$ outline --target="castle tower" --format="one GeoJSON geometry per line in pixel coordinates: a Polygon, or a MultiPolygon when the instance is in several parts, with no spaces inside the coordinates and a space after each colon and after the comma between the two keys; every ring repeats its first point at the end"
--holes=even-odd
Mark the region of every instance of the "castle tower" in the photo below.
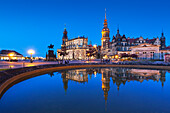
{"type": "Polygon", "coordinates": [[[116,38],[121,38],[120,34],[119,33],[119,27],[118,25],[117,31],[116,38]]]}
{"type": "Polygon", "coordinates": [[[61,50],[62,48],[62,50],[66,50],[66,41],[68,41],[67,31],[65,27],[64,30],[62,40],[61,50]]]}
{"type": "Polygon", "coordinates": [[[103,27],[101,34],[102,32],[101,45],[102,43],[101,48],[102,49],[107,49],[111,46],[109,44],[110,40],[110,37],[109,36],[110,30],[109,30],[107,21],[106,16],[106,8],[105,10],[105,16],[104,25],[104,29],[103,27]]]}
{"type": "Polygon", "coordinates": [[[162,35],[160,39],[161,43],[160,49],[165,49],[166,47],[165,41],[165,37],[163,32],[162,30],[162,35]]]}

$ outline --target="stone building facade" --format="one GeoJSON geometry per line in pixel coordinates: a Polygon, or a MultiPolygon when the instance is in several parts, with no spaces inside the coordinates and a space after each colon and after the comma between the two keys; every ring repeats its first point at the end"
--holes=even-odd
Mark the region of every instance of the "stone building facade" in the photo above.
{"type": "Polygon", "coordinates": [[[62,41],[61,49],[58,49],[57,52],[57,57],[58,59],[62,59],[62,56],[60,54],[61,52],[65,52],[68,54],[64,56],[64,59],[71,59],[80,60],[87,59],[86,55],[86,51],[89,50],[90,46],[88,44],[88,37],[85,37],[83,36],[72,39],[69,40],[67,35],[67,31],[68,30],[64,29],[62,41]]]}
{"type": "MultiPolygon", "coordinates": [[[[145,39],[141,36],[137,38],[132,38],[124,36],[126,35],[121,35],[119,32],[119,27],[117,30],[117,34],[112,36],[111,42],[110,39],[110,35],[109,37],[110,30],[109,30],[107,21],[106,16],[106,12],[105,15],[104,26],[102,30],[101,47],[101,52],[102,56],[107,56],[107,58],[111,58],[115,55],[120,55],[124,53],[129,54],[131,54],[131,47],[135,46],[136,47],[140,47],[137,45],[144,44],[150,44],[150,46],[153,45],[154,47],[159,46],[159,50],[166,50],[165,39],[164,33],[162,31],[162,34],[160,38],[159,37],[150,39],[147,38],[145,39]]],[[[143,47],[143,49],[146,49],[146,48],[146,47],[143,47]]],[[[149,51],[153,51],[151,50],[146,50],[149,51]]],[[[147,49],[149,49],[151,48],[147,48],[147,49]]],[[[140,48],[142,47],[141,45],[140,48]]]]}
{"type": "Polygon", "coordinates": [[[159,52],[160,54],[159,49],[160,45],[155,45],[147,43],[144,43],[136,46],[132,46],[131,49],[131,54],[136,54],[137,55],[139,59],[159,59],[159,52]]]}

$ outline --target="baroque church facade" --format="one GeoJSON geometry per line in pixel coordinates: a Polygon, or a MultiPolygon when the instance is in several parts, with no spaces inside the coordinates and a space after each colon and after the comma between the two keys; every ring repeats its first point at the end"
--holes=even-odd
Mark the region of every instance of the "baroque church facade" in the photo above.
{"type": "Polygon", "coordinates": [[[86,51],[89,50],[90,46],[88,44],[88,37],[85,37],[83,36],[71,39],[68,39],[67,32],[66,28],[65,28],[63,33],[62,42],[61,49],[58,49],[57,52],[57,58],[59,59],[63,59],[61,53],[65,52],[66,53],[68,54],[64,55],[64,59],[72,59],[79,60],[86,59],[86,51]]]}
{"type": "MultiPolygon", "coordinates": [[[[147,48],[146,52],[143,52],[143,54],[157,54],[155,56],[158,56],[155,58],[160,58],[160,50],[166,50],[165,39],[164,33],[162,31],[162,34],[160,38],[159,37],[151,39],[144,39],[142,36],[137,38],[133,38],[127,37],[124,35],[120,35],[119,31],[119,27],[117,30],[117,34],[116,35],[112,37],[111,42],[110,39],[110,30],[109,30],[107,21],[106,16],[106,11],[105,13],[104,26],[101,33],[102,33],[101,44],[101,52],[102,56],[107,56],[107,58],[111,58],[115,55],[128,54],[135,54],[140,55],[139,54],[138,52],[134,53],[134,51],[132,51],[132,47],[138,46],[139,45],[144,44],[143,48],[141,48],[141,50],[145,48],[146,49],[145,47],[150,47],[152,46],[152,48],[155,47],[159,49],[155,51],[158,52],[156,53],[154,53],[156,52],[151,50],[153,49],[149,50],[151,48],[147,48]]],[[[154,56],[155,55],[148,55],[150,56],[154,56]]]]}

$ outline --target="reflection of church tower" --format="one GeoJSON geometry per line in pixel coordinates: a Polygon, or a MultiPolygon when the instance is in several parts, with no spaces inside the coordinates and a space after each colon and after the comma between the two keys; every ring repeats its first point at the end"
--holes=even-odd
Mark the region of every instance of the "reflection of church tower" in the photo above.
{"type": "Polygon", "coordinates": [[[162,88],[164,86],[165,78],[166,71],[161,70],[160,73],[161,73],[161,77],[160,80],[162,84],[162,88]]]}
{"type": "Polygon", "coordinates": [[[65,27],[64,29],[63,35],[62,39],[62,42],[61,49],[64,50],[66,49],[66,43],[64,42],[68,41],[67,31],[65,27]]]}
{"type": "Polygon", "coordinates": [[[102,44],[101,49],[108,49],[110,45],[109,46],[110,39],[109,35],[110,31],[109,30],[107,21],[106,16],[106,8],[105,10],[105,14],[104,27],[102,30],[102,35],[101,42],[102,44]]]}
{"type": "Polygon", "coordinates": [[[104,97],[106,102],[108,97],[108,92],[110,89],[110,79],[108,75],[109,74],[107,74],[104,72],[102,72],[102,89],[104,92],[104,97]]]}
{"type": "Polygon", "coordinates": [[[121,80],[117,79],[116,80],[117,90],[119,91],[120,86],[121,84],[121,80]]]}
{"type": "Polygon", "coordinates": [[[112,77],[113,83],[114,84],[116,84],[117,88],[118,92],[119,91],[120,85],[123,83],[125,86],[126,80],[127,79],[123,80],[119,77],[117,75],[116,77],[112,77]]]}
{"type": "Polygon", "coordinates": [[[66,73],[68,72],[63,72],[62,75],[64,88],[65,92],[67,92],[68,86],[68,79],[66,77],[66,73]]]}

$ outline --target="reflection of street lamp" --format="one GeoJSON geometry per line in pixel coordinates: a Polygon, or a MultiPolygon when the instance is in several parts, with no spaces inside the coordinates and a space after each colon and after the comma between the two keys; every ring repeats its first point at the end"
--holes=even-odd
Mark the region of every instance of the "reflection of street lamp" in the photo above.
{"type": "Polygon", "coordinates": [[[35,51],[33,50],[28,50],[28,54],[30,54],[31,56],[30,61],[32,64],[32,55],[35,54],[35,51]]]}
{"type": "Polygon", "coordinates": [[[10,61],[14,55],[14,53],[10,53],[8,54],[9,58],[9,63],[10,61]]]}

